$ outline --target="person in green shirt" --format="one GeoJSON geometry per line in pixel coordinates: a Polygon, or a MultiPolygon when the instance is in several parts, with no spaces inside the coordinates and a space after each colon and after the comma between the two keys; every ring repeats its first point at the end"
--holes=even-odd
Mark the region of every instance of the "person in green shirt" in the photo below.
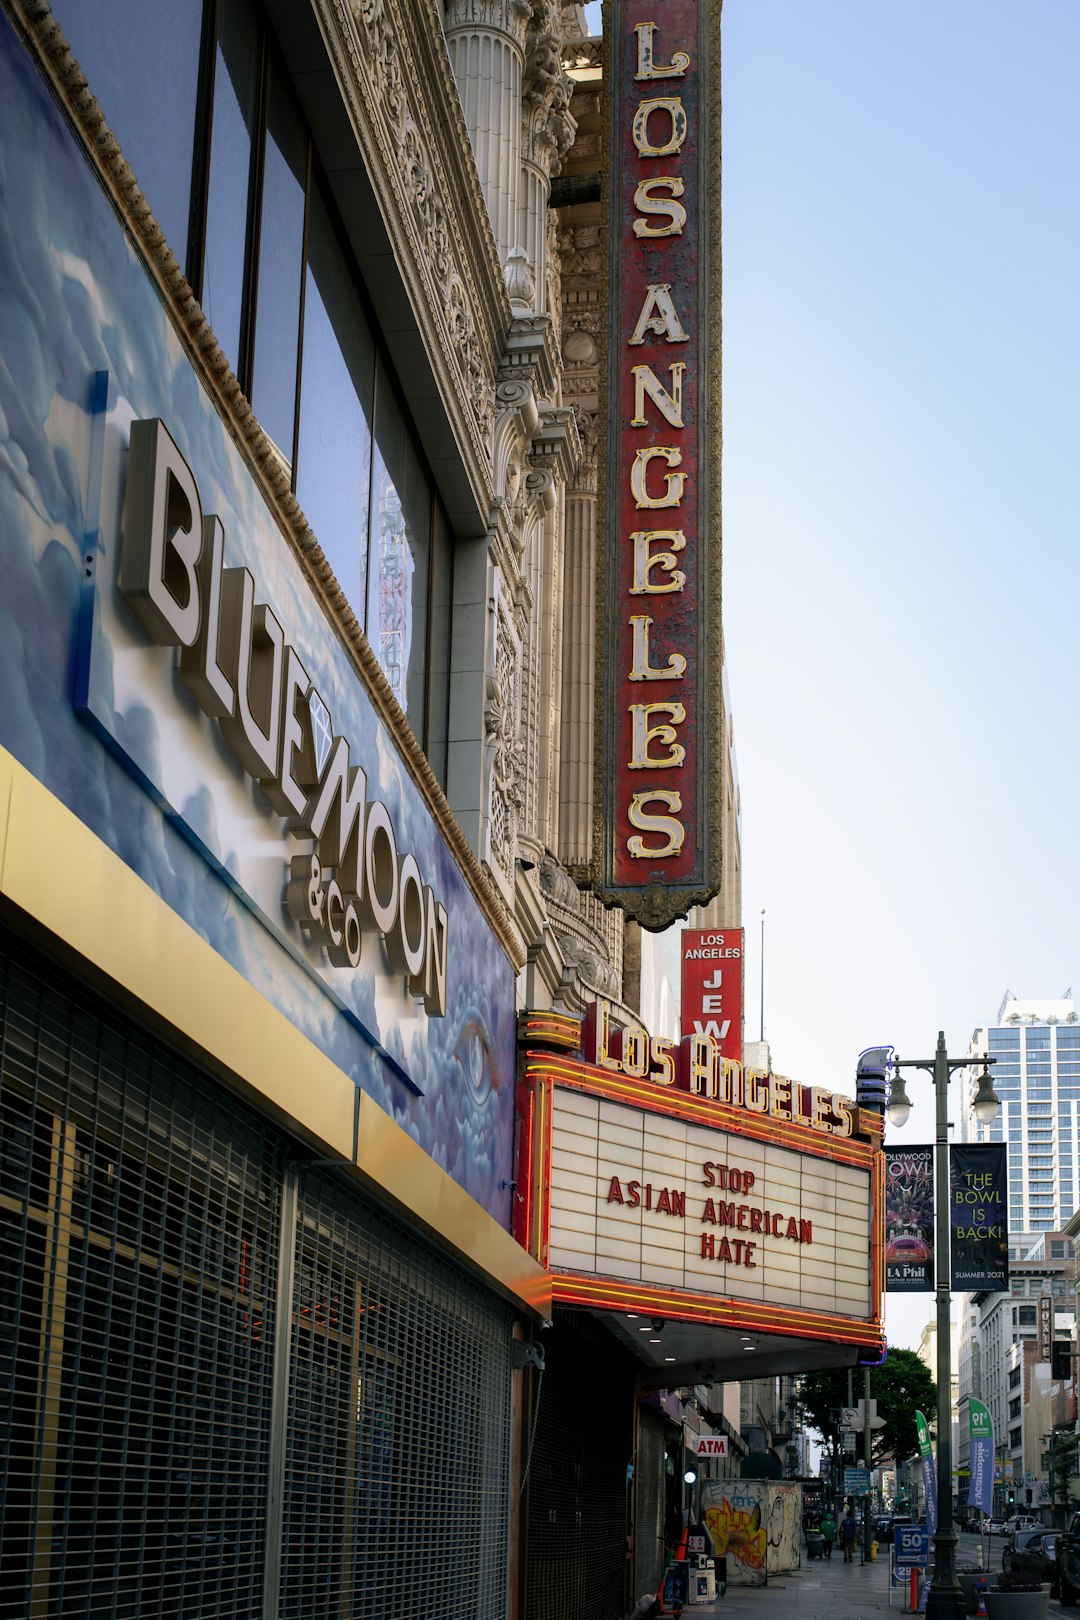
{"type": "Polygon", "coordinates": [[[825,1558],[830,1558],[837,1531],[837,1526],[835,1518],[831,1510],[827,1510],[821,1519],[818,1527],[824,1539],[823,1553],[825,1558]]]}

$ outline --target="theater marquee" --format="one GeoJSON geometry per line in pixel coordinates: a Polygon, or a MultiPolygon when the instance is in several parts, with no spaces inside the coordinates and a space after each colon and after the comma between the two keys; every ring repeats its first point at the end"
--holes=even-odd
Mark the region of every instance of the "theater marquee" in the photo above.
{"type": "MultiPolygon", "coordinates": [[[[579,1024],[550,1015],[526,1015],[518,1108],[522,1125],[518,1148],[519,1238],[551,1272],[554,1301],[618,1313],[624,1322],[665,1320],[670,1351],[673,1322],[752,1336],[755,1345],[781,1347],[791,1370],[831,1363],[814,1358],[813,1347],[845,1347],[870,1360],[881,1350],[882,1225],[883,1169],[880,1122],[838,1094],[779,1076],[699,1065],[702,1036],[687,1037],[673,1053],[674,1079],[667,1072],[667,1042],[647,1041],[652,1066],[636,1061],[639,1031],[605,1043],[596,1036],[609,1022],[593,1016],[579,1024]],[[539,1049],[562,1042],[562,1053],[539,1049]]],[[[710,1340],[700,1334],[690,1350],[684,1336],[681,1359],[708,1357],[710,1340]]]]}
{"type": "Polygon", "coordinates": [[[653,929],[665,927],[720,888],[719,824],[722,721],[720,611],[719,5],[707,0],[667,0],[661,9],[640,0],[612,0],[609,13],[612,45],[607,67],[609,242],[604,531],[599,586],[603,627],[597,685],[597,892],[653,929]]]}

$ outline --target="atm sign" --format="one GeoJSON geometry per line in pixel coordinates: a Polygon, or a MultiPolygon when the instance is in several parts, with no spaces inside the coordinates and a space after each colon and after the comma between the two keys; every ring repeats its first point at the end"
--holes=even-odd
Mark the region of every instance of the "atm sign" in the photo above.
{"type": "Polygon", "coordinates": [[[728,1441],[725,1435],[699,1435],[697,1449],[699,1457],[728,1457],[728,1441]]]}

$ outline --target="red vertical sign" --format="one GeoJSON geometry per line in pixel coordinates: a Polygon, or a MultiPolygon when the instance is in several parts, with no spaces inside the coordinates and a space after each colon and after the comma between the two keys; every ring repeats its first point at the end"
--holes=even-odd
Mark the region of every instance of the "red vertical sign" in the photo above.
{"type": "Polygon", "coordinates": [[[718,891],[720,877],[719,782],[723,764],[719,613],[719,4],[712,0],[613,0],[608,74],[610,241],[608,280],[609,341],[604,410],[606,416],[604,530],[599,589],[606,629],[599,639],[597,791],[601,826],[595,887],[608,904],[619,904],[649,928],[663,928],[718,891]]]}
{"type": "Polygon", "coordinates": [[[743,966],[743,929],[712,930],[683,930],[682,935],[682,981],[681,990],[682,1034],[709,1033],[716,1039],[725,1058],[742,1062],[743,966]]]}

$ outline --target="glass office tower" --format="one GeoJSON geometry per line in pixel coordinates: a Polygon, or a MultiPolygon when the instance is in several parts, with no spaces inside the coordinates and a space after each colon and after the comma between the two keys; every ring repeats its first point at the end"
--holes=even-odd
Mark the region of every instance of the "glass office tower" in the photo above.
{"type": "MultiPolygon", "coordinates": [[[[1076,1208],[1075,1170],[1077,1125],[1080,1114],[1080,1025],[1070,993],[1056,999],[1019,1000],[1007,992],[994,1025],[975,1030],[970,1049],[973,1058],[988,1055],[995,1059],[992,1078],[1003,1107],[991,1126],[980,1126],[965,1107],[965,1134],[974,1141],[1004,1141],[1008,1142],[1010,1234],[1036,1234],[1061,1230],[1076,1208]]],[[[977,1072],[972,1070],[965,1083],[973,1095],[977,1072]]]]}

